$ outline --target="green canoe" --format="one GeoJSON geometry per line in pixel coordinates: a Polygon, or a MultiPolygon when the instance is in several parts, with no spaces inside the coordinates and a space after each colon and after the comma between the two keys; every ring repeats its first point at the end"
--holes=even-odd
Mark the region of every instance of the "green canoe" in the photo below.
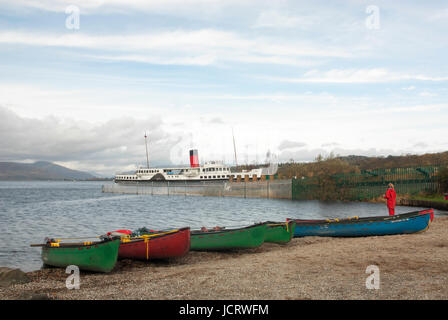
{"type": "Polygon", "coordinates": [[[264,242],[282,243],[288,243],[294,236],[296,222],[291,220],[287,222],[266,222],[267,226],[264,242]]]}
{"type": "Polygon", "coordinates": [[[230,229],[225,229],[218,231],[208,231],[204,232],[199,230],[191,231],[191,235],[190,250],[200,251],[211,250],[209,251],[218,250],[243,249],[258,247],[263,244],[266,230],[266,223],[262,223],[242,228],[230,229]]]}
{"type": "Polygon", "coordinates": [[[49,243],[42,246],[42,252],[41,256],[45,265],[60,267],[65,267],[71,265],[77,265],[81,270],[85,270],[101,272],[110,272],[114,267],[116,263],[120,244],[120,239],[115,239],[96,242],[82,243],[49,243]]]}

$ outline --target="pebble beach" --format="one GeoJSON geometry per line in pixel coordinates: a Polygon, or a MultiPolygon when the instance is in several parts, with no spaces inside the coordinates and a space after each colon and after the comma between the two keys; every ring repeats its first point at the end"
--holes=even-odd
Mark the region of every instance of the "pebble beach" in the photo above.
{"type": "Polygon", "coordinates": [[[67,290],[65,269],[48,268],[26,273],[31,281],[24,284],[14,284],[7,287],[0,287],[0,299],[181,299],[192,300],[215,299],[381,299],[448,299],[448,217],[436,217],[426,232],[416,234],[357,238],[340,238],[312,237],[296,238],[286,245],[266,243],[257,249],[229,252],[191,252],[181,258],[152,262],[119,260],[114,270],[107,274],[81,272],[79,289],[67,290]],[[366,289],[366,280],[369,275],[365,269],[372,265],[377,266],[379,271],[379,289],[366,289]]]}

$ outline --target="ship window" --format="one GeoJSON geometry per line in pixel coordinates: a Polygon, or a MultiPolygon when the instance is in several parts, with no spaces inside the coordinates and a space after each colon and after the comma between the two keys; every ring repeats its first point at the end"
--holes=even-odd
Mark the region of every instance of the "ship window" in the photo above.
{"type": "Polygon", "coordinates": [[[216,178],[216,176],[213,176],[213,178],[216,178]]]}

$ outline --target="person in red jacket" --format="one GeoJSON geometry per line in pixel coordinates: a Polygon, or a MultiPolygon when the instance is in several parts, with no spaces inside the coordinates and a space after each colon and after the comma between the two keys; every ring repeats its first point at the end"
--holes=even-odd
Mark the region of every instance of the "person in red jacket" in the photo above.
{"type": "Polygon", "coordinates": [[[389,216],[393,216],[395,213],[395,209],[396,193],[394,189],[394,185],[391,183],[389,183],[388,187],[389,187],[385,195],[384,196],[387,200],[387,205],[389,212],[389,216]]]}

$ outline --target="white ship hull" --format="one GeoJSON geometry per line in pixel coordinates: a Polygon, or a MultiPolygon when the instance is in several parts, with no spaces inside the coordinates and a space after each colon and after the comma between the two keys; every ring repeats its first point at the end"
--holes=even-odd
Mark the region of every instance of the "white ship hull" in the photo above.
{"type": "Polygon", "coordinates": [[[232,179],[235,180],[242,179],[257,180],[261,178],[262,175],[272,175],[276,173],[277,169],[277,165],[272,165],[267,168],[259,168],[248,171],[235,172],[231,172],[230,168],[222,163],[215,161],[209,162],[202,166],[199,166],[197,155],[197,150],[192,150],[190,153],[190,157],[191,167],[175,168],[140,168],[133,174],[117,174],[113,180],[117,183],[150,182],[159,181],[177,182],[190,181],[224,181],[232,179]],[[191,152],[195,151],[196,153],[191,152]]]}

